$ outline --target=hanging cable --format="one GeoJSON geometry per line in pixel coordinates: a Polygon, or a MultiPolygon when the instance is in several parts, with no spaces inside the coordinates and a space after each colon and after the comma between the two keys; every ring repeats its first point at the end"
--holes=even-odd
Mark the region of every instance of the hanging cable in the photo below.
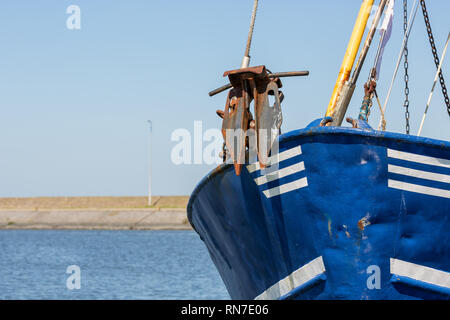
{"type": "Polygon", "coordinates": [[[384,131],[386,123],[379,99],[376,90],[377,81],[379,77],[379,72],[381,65],[382,56],[386,45],[390,37],[392,29],[392,24],[394,12],[394,0],[389,0],[380,4],[387,6],[384,19],[382,24],[380,28],[380,39],[373,66],[369,74],[368,79],[364,87],[365,95],[360,109],[360,113],[358,117],[361,120],[367,121],[370,114],[373,103],[372,101],[374,96],[377,98],[378,105],[380,108],[382,119],[382,126],[384,131]]]}
{"type": "Polygon", "coordinates": [[[434,90],[439,74],[441,74],[441,69],[443,60],[444,60],[448,45],[450,37],[450,33],[449,33],[444,50],[442,54],[441,60],[438,67],[435,77],[433,85],[428,99],[426,108],[423,116],[422,119],[418,133],[418,136],[420,136],[423,126],[425,118],[429,108],[434,90]]]}
{"type": "Polygon", "coordinates": [[[250,50],[253,33],[255,23],[256,15],[258,4],[258,0],[254,0],[254,4],[252,12],[250,27],[244,56],[242,63],[241,68],[246,68],[249,66],[250,60],[250,50]]]}
{"type": "MultiPolygon", "coordinates": [[[[427,31],[432,52],[436,68],[438,68],[439,64],[439,58],[437,52],[433,35],[427,10],[425,2],[425,0],[420,0],[421,5],[425,23],[427,31]]],[[[441,69],[438,76],[439,76],[440,83],[445,103],[447,107],[447,111],[450,117],[450,102],[447,91],[443,74],[442,69],[441,69]]]]}
{"type": "MultiPolygon", "coordinates": [[[[412,27],[414,23],[418,7],[418,3],[417,0],[415,0],[415,2],[413,5],[413,9],[410,16],[407,31],[404,37],[399,55],[395,69],[387,95],[384,104],[382,112],[385,113],[386,111],[388,101],[389,101],[392,90],[401,60],[406,42],[409,37],[412,27]]],[[[378,126],[378,130],[380,130],[381,124],[381,118],[378,126]]]]}
{"type": "MultiPolygon", "coordinates": [[[[406,134],[409,134],[410,130],[410,125],[409,121],[410,117],[409,108],[409,78],[408,69],[409,65],[408,58],[408,38],[406,38],[406,40],[404,50],[404,70],[405,94],[404,109],[405,107],[406,134]]],[[[407,0],[403,0],[404,23],[404,36],[406,37],[408,26],[407,4],[407,0]]]]}

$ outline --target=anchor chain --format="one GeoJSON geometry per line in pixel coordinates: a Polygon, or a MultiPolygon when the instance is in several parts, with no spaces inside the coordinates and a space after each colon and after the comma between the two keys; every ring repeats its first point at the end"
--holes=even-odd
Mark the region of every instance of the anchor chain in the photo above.
{"type": "MultiPolygon", "coordinates": [[[[425,0],[420,0],[421,5],[425,23],[433,56],[436,67],[437,68],[439,67],[439,63],[440,63],[433,35],[427,10],[425,2],[425,0]]],[[[447,107],[447,111],[450,117],[450,101],[448,95],[446,86],[442,71],[443,70],[440,70],[439,75],[439,79],[443,94],[445,103],[447,107]]]]}
{"type": "MultiPolygon", "coordinates": [[[[409,65],[408,58],[408,52],[407,43],[405,44],[404,53],[404,66],[405,74],[404,72],[405,90],[405,99],[404,104],[405,110],[406,130],[406,134],[409,134],[410,130],[410,125],[409,121],[410,117],[409,108],[409,78],[408,69],[409,65]]],[[[407,30],[408,26],[407,9],[407,0],[403,0],[404,14],[404,34],[406,35],[407,30]]]]}

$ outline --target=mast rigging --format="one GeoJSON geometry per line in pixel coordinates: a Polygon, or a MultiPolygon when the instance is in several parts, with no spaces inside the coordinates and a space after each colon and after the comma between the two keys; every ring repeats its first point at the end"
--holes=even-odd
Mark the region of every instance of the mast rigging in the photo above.
{"type": "Polygon", "coordinates": [[[254,0],[254,2],[251,19],[250,27],[247,41],[246,46],[245,52],[241,66],[241,68],[245,68],[249,67],[250,61],[250,50],[253,33],[255,22],[258,4],[258,0],[254,0]]]}
{"type": "Polygon", "coordinates": [[[449,33],[444,50],[442,54],[441,60],[438,67],[436,74],[431,91],[429,95],[429,96],[424,114],[419,128],[418,135],[419,136],[420,136],[423,126],[425,118],[431,102],[431,100],[434,90],[439,74],[441,74],[441,69],[443,61],[444,60],[450,38],[450,33],[449,33]]]}
{"type": "MultiPolygon", "coordinates": [[[[394,72],[388,92],[387,96],[386,96],[382,111],[384,115],[385,114],[388,102],[392,91],[393,85],[395,81],[400,64],[404,51],[405,46],[409,37],[412,27],[414,23],[418,7],[418,3],[417,0],[416,0],[414,4],[413,5],[413,9],[410,15],[409,21],[406,33],[403,38],[403,40],[401,48],[394,72]]],[[[377,130],[380,130],[380,128],[382,124],[382,120],[380,118],[380,121],[377,130]]]]}
{"type": "MultiPolygon", "coordinates": [[[[406,40],[403,53],[404,53],[404,76],[405,88],[404,90],[405,94],[405,98],[404,102],[405,114],[406,128],[405,130],[406,134],[410,134],[410,125],[409,121],[410,117],[409,108],[409,75],[408,70],[409,66],[408,55],[408,38],[407,36],[406,40]]],[[[406,36],[408,29],[408,23],[407,4],[407,0],[403,0],[404,26],[403,24],[404,35],[406,36]]]]}
{"type": "MultiPolygon", "coordinates": [[[[437,52],[433,35],[427,10],[425,2],[425,0],[420,0],[421,5],[425,23],[427,31],[432,52],[436,68],[438,68],[439,64],[439,58],[437,52]]],[[[447,91],[443,74],[442,69],[441,69],[439,73],[439,79],[443,94],[445,103],[447,107],[447,111],[450,117],[450,102],[447,91]]]]}

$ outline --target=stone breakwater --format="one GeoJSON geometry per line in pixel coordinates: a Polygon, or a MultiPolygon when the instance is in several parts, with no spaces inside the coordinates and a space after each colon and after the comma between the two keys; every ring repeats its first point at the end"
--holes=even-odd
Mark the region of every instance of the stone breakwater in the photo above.
{"type": "Polygon", "coordinates": [[[22,209],[0,209],[0,229],[77,229],[100,230],[187,230],[191,229],[185,209],[87,209],[40,209],[36,210],[22,209]]]}

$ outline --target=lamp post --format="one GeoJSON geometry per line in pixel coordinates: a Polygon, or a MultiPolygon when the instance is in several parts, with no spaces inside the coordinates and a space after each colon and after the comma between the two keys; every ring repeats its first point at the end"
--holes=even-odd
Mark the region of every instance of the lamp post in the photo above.
{"type": "Polygon", "coordinates": [[[152,146],[152,122],[151,120],[147,120],[149,127],[149,132],[148,149],[149,147],[148,156],[149,157],[148,164],[148,206],[151,206],[152,202],[152,198],[151,185],[152,187],[151,180],[151,174],[152,170],[151,163],[152,154],[151,150],[152,146]]]}

